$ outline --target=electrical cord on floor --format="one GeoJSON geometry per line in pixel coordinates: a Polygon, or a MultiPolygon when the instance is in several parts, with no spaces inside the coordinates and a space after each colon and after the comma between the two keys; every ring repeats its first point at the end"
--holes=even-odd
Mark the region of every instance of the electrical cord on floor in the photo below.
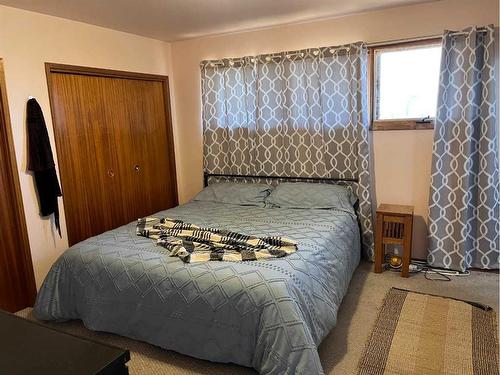
{"type": "Polygon", "coordinates": [[[451,276],[469,276],[471,272],[467,271],[463,272],[445,269],[442,269],[430,267],[425,262],[413,261],[412,260],[411,265],[415,273],[424,272],[424,276],[427,280],[434,281],[447,281],[445,282],[452,281],[451,276]]]}
{"type": "Polygon", "coordinates": [[[429,270],[427,267],[424,271],[424,275],[425,279],[433,281],[450,281],[452,280],[451,277],[445,274],[438,271],[434,271],[430,274],[434,274],[438,276],[436,277],[429,277],[429,270]]]}
{"type": "MultiPolygon", "coordinates": [[[[467,271],[463,272],[444,269],[441,269],[430,267],[424,262],[415,261],[411,261],[409,273],[411,274],[415,274],[423,272],[425,279],[432,281],[443,281],[447,282],[452,281],[451,276],[469,276],[471,272],[467,271]]],[[[386,263],[384,268],[391,271],[396,272],[400,272],[402,268],[394,268],[386,263]]]]}

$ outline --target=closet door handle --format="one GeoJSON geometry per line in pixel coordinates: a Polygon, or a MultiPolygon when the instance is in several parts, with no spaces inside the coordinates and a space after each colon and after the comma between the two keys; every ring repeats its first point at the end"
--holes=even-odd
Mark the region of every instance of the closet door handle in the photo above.
{"type": "Polygon", "coordinates": [[[113,175],[115,175],[113,170],[111,169],[110,168],[107,172],[108,176],[112,178],[115,176],[113,175]]]}
{"type": "Polygon", "coordinates": [[[137,172],[139,172],[140,168],[140,166],[136,164],[134,167],[134,170],[137,172]]]}

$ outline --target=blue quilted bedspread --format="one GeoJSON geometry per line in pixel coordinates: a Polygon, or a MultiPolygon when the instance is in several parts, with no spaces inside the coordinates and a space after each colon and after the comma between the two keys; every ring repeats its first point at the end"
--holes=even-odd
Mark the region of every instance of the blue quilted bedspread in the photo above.
{"type": "Polygon", "coordinates": [[[237,232],[260,236],[286,236],[298,241],[298,251],[287,257],[262,261],[184,263],[147,238],[136,236],[135,222],[88,239],[68,249],[52,267],[38,295],[34,311],[37,318],[44,320],[81,319],[87,328],[119,334],[192,356],[218,362],[231,362],[257,369],[262,374],[323,374],[317,347],[336,323],[337,312],[360,257],[359,230],[354,214],[338,210],[264,208],[194,201],[152,216],[166,216],[205,226],[229,229],[237,232]]]}

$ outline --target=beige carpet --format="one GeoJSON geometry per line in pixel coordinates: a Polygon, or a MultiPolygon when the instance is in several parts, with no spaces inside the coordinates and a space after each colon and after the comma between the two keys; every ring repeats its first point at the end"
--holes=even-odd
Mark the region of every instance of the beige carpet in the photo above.
{"type": "MultiPolygon", "coordinates": [[[[331,331],[319,348],[321,360],[326,373],[331,374],[356,374],[359,361],[386,294],[391,287],[395,287],[467,300],[471,300],[490,305],[498,312],[499,284],[499,274],[473,271],[470,277],[454,277],[451,282],[427,281],[421,273],[407,279],[401,278],[399,274],[388,271],[381,274],[371,273],[372,264],[362,263],[354,274],[347,294],[340,308],[337,327],[331,331]]],[[[129,364],[130,374],[179,375],[211,374],[224,375],[256,374],[253,370],[233,365],[211,363],[157,348],[147,344],[105,333],[95,333],[87,330],[77,321],[67,323],[50,323],[55,327],[80,335],[86,336],[122,347],[127,348],[131,351],[131,360],[129,364]]],[[[17,313],[22,316],[31,317],[31,308],[17,313]]]]}
{"type": "Polygon", "coordinates": [[[385,299],[360,364],[359,375],[444,375],[467,374],[498,375],[498,342],[495,311],[474,303],[421,293],[417,293],[401,289],[391,288],[385,299]]]}

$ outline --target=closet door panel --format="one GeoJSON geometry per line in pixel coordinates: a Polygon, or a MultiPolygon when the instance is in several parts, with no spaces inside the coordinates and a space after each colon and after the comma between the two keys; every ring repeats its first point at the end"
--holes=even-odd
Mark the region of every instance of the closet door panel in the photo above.
{"type": "Polygon", "coordinates": [[[173,147],[168,96],[168,82],[165,77],[103,70],[56,65],[55,69],[63,72],[54,72],[48,63],[49,86],[53,117],[69,240],[73,244],[89,237],[167,208],[177,205],[177,196],[173,147]]]}
{"type": "Polygon", "coordinates": [[[118,179],[121,189],[123,209],[126,213],[129,221],[154,213],[166,207],[171,207],[176,204],[174,191],[175,181],[172,177],[172,172],[169,159],[169,145],[167,132],[163,83],[157,82],[135,80],[109,79],[106,96],[110,98],[109,108],[123,108],[118,112],[109,110],[106,114],[106,122],[113,125],[114,142],[117,158],[118,179]]]}
{"type": "Polygon", "coordinates": [[[113,150],[116,156],[116,169],[117,173],[116,177],[119,185],[121,199],[117,204],[125,214],[123,222],[116,223],[116,226],[129,222],[137,217],[137,210],[132,192],[133,189],[132,182],[133,175],[130,166],[133,162],[134,146],[132,142],[133,138],[130,129],[130,121],[134,120],[130,116],[131,95],[133,95],[131,88],[132,83],[121,79],[107,78],[101,78],[106,80],[106,85],[103,87],[105,91],[104,96],[108,98],[107,103],[107,110],[103,114],[103,121],[109,126],[112,138],[113,150]],[[115,109],[120,108],[120,110],[115,109]]]}
{"type": "Polygon", "coordinates": [[[166,151],[172,147],[173,142],[169,139],[169,135],[165,126],[159,126],[166,123],[171,120],[166,117],[165,108],[161,111],[158,109],[168,107],[168,93],[163,90],[158,84],[153,87],[143,87],[145,96],[151,91],[155,91],[149,95],[155,99],[143,103],[148,113],[156,113],[155,118],[151,118],[144,123],[145,126],[135,130],[135,134],[140,133],[144,138],[149,140],[147,143],[143,142],[139,145],[140,160],[144,165],[139,172],[139,177],[151,186],[150,195],[149,199],[152,199],[153,211],[162,206],[173,206],[177,205],[175,173],[168,172],[175,169],[175,161],[171,159],[166,151]]]}
{"type": "Polygon", "coordinates": [[[73,244],[94,235],[113,228],[124,222],[126,216],[123,210],[117,155],[114,148],[115,138],[111,124],[101,119],[106,116],[108,92],[97,77],[62,74],[52,74],[53,94],[51,98],[53,105],[53,112],[57,150],[59,156],[65,155],[58,158],[66,216],[68,231],[69,243],[73,244]]]}
{"type": "Polygon", "coordinates": [[[168,121],[166,117],[164,91],[163,85],[158,82],[142,82],[136,82],[137,86],[134,91],[136,95],[130,108],[129,115],[131,119],[129,131],[131,150],[127,164],[127,168],[131,175],[132,197],[138,217],[146,216],[167,207],[171,207],[176,205],[175,183],[172,162],[169,157],[169,136],[165,125],[168,121]]]}

